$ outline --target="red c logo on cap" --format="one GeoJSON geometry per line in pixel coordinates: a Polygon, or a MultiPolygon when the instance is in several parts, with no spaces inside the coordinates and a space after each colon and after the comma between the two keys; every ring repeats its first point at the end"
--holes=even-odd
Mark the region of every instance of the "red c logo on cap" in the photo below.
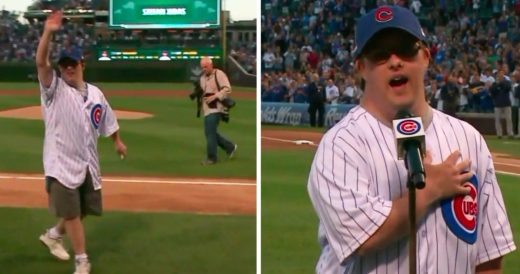
{"type": "Polygon", "coordinates": [[[381,7],[377,9],[375,13],[375,20],[378,22],[382,23],[387,22],[393,19],[393,12],[391,8],[389,7],[381,7]]]}

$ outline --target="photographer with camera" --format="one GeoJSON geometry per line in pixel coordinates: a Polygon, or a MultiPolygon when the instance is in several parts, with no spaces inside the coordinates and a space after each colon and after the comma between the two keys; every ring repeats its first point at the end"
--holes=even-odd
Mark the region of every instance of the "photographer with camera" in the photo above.
{"type": "Polygon", "coordinates": [[[202,90],[202,108],[204,115],[204,129],[207,142],[207,158],[202,163],[202,165],[211,165],[217,163],[217,146],[225,150],[229,158],[233,157],[237,149],[237,145],[228,140],[218,133],[218,126],[221,119],[228,119],[228,109],[235,104],[228,96],[231,91],[231,87],[228,78],[224,72],[213,67],[212,59],[203,56],[200,63],[203,73],[200,78],[200,86],[202,90]]]}

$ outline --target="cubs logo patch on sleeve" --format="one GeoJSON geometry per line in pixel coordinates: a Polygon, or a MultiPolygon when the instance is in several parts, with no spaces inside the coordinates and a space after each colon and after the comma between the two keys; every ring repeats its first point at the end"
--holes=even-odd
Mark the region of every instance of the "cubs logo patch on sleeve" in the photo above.
{"type": "Polygon", "coordinates": [[[91,121],[96,130],[99,126],[101,121],[102,113],[102,108],[101,104],[96,104],[91,110],[91,121]]]}
{"type": "Polygon", "coordinates": [[[474,244],[477,238],[478,210],[478,179],[474,174],[469,182],[465,182],[464,186],[470,188],[470,193],[467,195],[463,195],[441,201],[441,208],[443,217],[448,227],[452,233],[460,239],[469,244],[474,244]]]}

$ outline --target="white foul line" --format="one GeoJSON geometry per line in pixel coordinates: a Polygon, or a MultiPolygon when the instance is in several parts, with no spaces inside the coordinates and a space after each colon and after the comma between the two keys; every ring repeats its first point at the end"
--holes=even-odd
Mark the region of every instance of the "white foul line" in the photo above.
{"type": "Polygon", "coordinates": [[[299,145],[305,144],[313,146],[317,146],[314,142],[307,140],[292,140],[276,138],[262,136],[261,138],[268,140],[275,141],[283,142],[292,143],[299,145]]]}
{"type": "MultiPolygon", "coordinates": [[[[142,183],[165,184],[169,184],[192,185],[206,185],[227,186],[256,186],[256,183],[234,183],[219,181],[198,181],[168,180],[141,179],[117,179],[103,178],[102,181],[105,182],[112,182],[135,183],[142,183]]],[[[31,180],[40,180],[40,181],[44,180],[44,176],[6,176],[0,175],[0,179],[8,179],[31,180]]]]}
{"type": "MultiPolygon", "coordinates": [[[[317,145],[310,141],[300,140],[292,140],[276,138],[262,136],[261,138],[269,140],[282,142],[293,143],[300,145],[303,144],[302,141],[306,144],[317,146],[317,145]],[[310,142],[308,143],[305,142],[310,142]]],[[[519,176],[520,178],[520,174],[518,173],[509,172],[496,170],[496,173],[514,176],[519,176]]],[[[516,164],[506,163],[502,162],[494,161],[494,164],[498,164],[503,165],[515,167],[520,167],[520,165],[516,164]]]]}
{"type": "Polygon", "coordinates": [[[290,143],[294,143],[294,141],[286,139],[281,139],[277,138],[267,137],[262,136],[261,138],[274,141],[286,142],[290,143]]]}
{"type": "Polygon", "coordinates": [[[503,165],[515,167],[520,167],[520,165],[516,164],[506,163],[494,161],[494,164],[498,164],[503,165]]]}
{"type": "Polygon", "coordinates": [[[520,174],[519,173],[515,173],[503,171],[498,171],[497,169],[496,173],[499,174],[514,176],[520,177],[520,174]]]}

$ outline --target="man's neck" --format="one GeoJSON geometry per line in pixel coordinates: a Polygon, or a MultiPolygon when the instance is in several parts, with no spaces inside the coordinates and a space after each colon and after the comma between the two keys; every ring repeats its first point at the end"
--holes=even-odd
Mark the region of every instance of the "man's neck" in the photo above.
{"type": "Polygon", "coordinates": [[[87,87],[86,83],[82,80],[78,82],[77,82],[75,86],[75,88],[79,91],[84,91],[88,88],[87,87]]]}
{"type": "Polygon", "coordinates": [[[75,88],[77,90],[85,90],[86,88],[86,83],[82,80],[78,80],[80,81],[70,81],[66,82],[69,86],[75,88]]]}

